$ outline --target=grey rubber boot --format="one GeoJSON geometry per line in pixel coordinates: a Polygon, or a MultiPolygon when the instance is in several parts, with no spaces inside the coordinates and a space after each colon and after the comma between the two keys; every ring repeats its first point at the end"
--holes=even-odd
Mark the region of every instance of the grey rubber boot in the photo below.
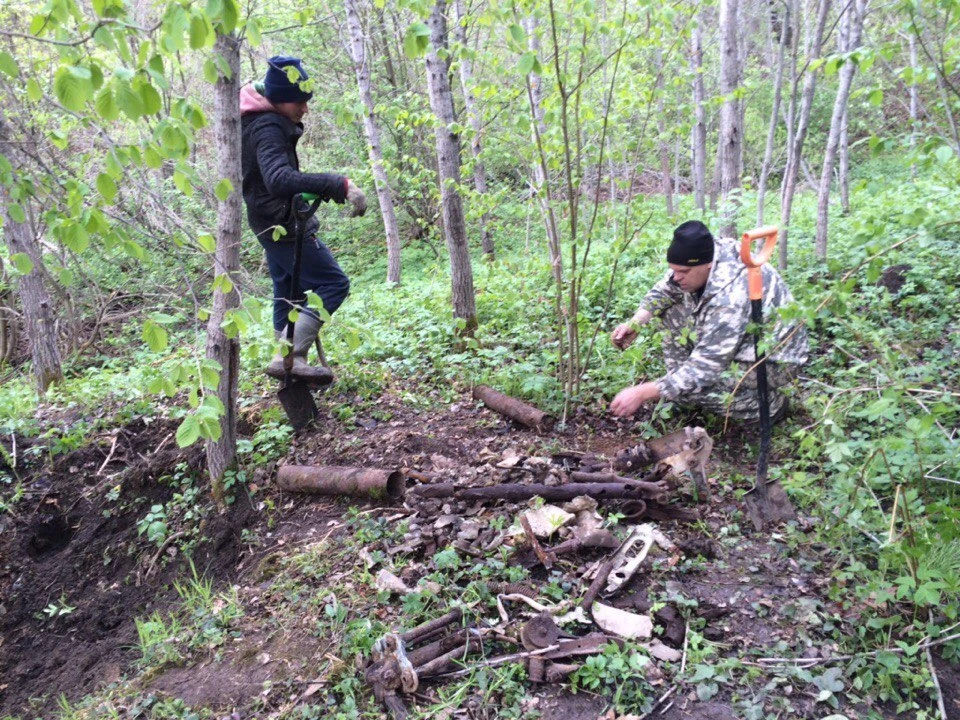
{"type": "MultiPolygon", "coordinates": [[[[321,325],[321,321],[309,313],[301,312],[294,326],[293,348],[293,365],[291,373],[294,378],[311,384],[322,385],[330,384],[334,378],[333,373],[326,367],[311,366],[307,361],[307,354],[315,342],[321,325]]],[[[280,379],[285,378],[284,361],[283,355],[276,355],[267,367],[265,371],[268,376],[280,379]]],[[[278,334],[278,340],[286,336],[286,330],[278,334]]]]}

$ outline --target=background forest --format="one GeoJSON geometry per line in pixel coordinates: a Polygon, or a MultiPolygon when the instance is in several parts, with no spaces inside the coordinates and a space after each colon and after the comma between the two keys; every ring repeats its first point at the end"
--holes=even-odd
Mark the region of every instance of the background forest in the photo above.
{"type": "MultiPolygon", "coordinates": [[[[780,226],[779,266],[799,302],[795,312],[810,328],[812,352],[787,422],[776,430],[773,473],[809,521],[778,536],[789,547],[815,548],[822,604],[809,610],[843,663],[763,670],[732,662],[702,637],[698,660],[672,677],[706,701],[720,691],[738,717],[958,717],[960,709],[939,685],[936,668],[954,678],[960,650],[960,511],[957,506],[960,333],[956,327],[960,257],[960,2],[840,0],[603,1],[335,0],[331,3],[206,1],[32,0],[0,8],[0,205],[4,243],[0,250],[0,530],[22,528],[57,489],[52,479],[86,448],[100,448],[82,496],[133,516],[137,532],[122,552],[149,566],[164,564],[166,589],[179,581],[180,629],[146,612],[136,619],[140,677],[224,644],[244,613],[197,620],[204,599],[237,608],[190,558],[214,517],[229,517],[238,497],[252,497],[266,523],[280,502],[261,470],[285,456],[293,439],[263,369],[274,352],[268,272],[240,207],[238,88],[262,77],[272,54],[301,55],[314,93],[298,153],[303,170],[342,172],[366,191],[371,206],[364,218],[347,218],[341,205],[322,206],[320,235],[352,278],[352,295],[321,334],[339,381],[320,401],[330,447],[356,449],[364,424],[470,405],[469,390],[481,382],[556,413],[573,433],[604,426],[608,401],[622,386],[662,372],[655,326],[629,352],[617,353],[605,337],[664,270],[663,255],[674,226],[694,217],[728,237],[767,223],[780,226]],[[163,468],[164,501],[127,486],[110,462],[125,427],[163,427],[153,448],[203,448],[204,458],[163,468]],[[809,706],[790,705],[793,690],[817,700],[809,706]]],[[[10,681],[2,679],[0,711],[21,718],[47,716],[60,693],[60,717],[201,717],[204,713],[120,683],[107,695],[82,699],[86,686],[29,688],[49,704],[4,699],[10,681]]],[[[371,710],[348,666],[331,672],[319,696],[288,705],[267,702],[250,717],[358,717],[371,710]]],[[[329,602],[316,573],[318,608],[346,654],[363,649],[354,610],[329,602]]],[[[56,585],[31,612],[47,633],[60,631],[81,599],[56,585]]],[[[505,670],[482,689],[506,718],[525,714],[523,679],[505,670]]],[[[728,450],[717,473],[731,498],[742,496],[754,451],[744,444],[728,450]]],[[[610,666],[592,667],[573,685],[613,693],[626,676],[612,650],[610,666]]],[[[662,434],[685,424],[677,410],[663,403],[631,428],[636,435],[662,434]]],[[[384,540],[385,525],[354,515],[349,527],[357,547],[384,540]]],[[[616,692],[616,711],[646,712],[652,690],[616,692]]],[[[719,539],[741,536],[736,516],[709,530],[719,539]]],[[[0,581],[11,599],[18,576],[8,563],[0,581]]],[[[449,709],[466,703],[466,692],[443,698],[449,709]]],[[[441,558],[435,572],[466,572],[441,558]]],[[[19,661],[0,641],[6,668],[19,661]]],[[[779,647],[767,655],[798,654],[804,649],[779,647]]],[[[411,615],[443,612],[429,602],[411,615]]],[[[722,418],[707,427],[722,436],[722,418]]]]}

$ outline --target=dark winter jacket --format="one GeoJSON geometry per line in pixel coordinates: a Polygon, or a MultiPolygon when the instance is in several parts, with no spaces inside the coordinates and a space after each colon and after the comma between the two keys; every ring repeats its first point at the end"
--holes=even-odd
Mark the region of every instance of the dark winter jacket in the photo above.
{"type": "MultiPolygon", "coordinates": [[[[274,111],[269,102],[248,84],[241,91],[242,154],[243,195],[251,228],[259,238],[270,241],[274,227],[281,224],[287,233],[281,240],[293,241],[295,232],[292,202],[299,193],[314,193],[326,201],[342,203],[346,200],[347,178],[337,174],[300,172],[296,146],[303,133],[303,126],[274,111]]],[[[315,233],[319,225],[315,217],[307,222],[306,236],[315,233]]]]}

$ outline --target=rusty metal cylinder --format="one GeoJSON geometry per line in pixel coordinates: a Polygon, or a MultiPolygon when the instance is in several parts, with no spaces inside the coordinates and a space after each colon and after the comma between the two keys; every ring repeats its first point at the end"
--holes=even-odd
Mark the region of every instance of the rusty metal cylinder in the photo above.
{"type": "Polygon", "coordinates": [[[399,470],[389,471],[378,469],[372,469],[338,466],[308,466],[286,465],[278,469],[275,482],[283,490],[293,492],[303,492],[322,495],[364,497],[380,500],[398,501],[405,496],[405,478],[399,470]]]}

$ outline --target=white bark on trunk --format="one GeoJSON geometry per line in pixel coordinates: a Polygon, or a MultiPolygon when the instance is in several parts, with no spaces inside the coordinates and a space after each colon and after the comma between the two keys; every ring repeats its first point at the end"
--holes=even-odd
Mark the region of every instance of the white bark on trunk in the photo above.
{"type": "MultiPolygon", "coordinates": [[[[473,62],[468,52],[463,52],[459,59],[460,80],[465,109],[472,131],[471,150],[474,161],[473,166],[474,188],[483,203],[487,192],[487,183],[485,166],[482,159],[482,137],[483,127],[473,90],[473,62]]],[[[465,51],[469,51],[466,27],[467,18],[463,5],[465,0],[454,0],[454,5],[456,20],[454,28],[454,38],[465,51]]],[[[495,260],[495,250],[493,240],[489,230],[489,213],[483,212],[479,219],[480,226],[481,248],[489,261],[495,260]]]]}
{"type": "MultiPolygon", "coordinates": [[[[61,355],[57,343],[57,326],[53,300],[45,284],[42,251],[36,235],[29,204],[32,200],[27,196],[15,202],[8,186],[0,182],[0,212],[3,222],[3,233],[10,255],[21,254],[28,257],[32,265],[30,272],[19,277],[16,288],[19,298],[32,360],[32,372],[38,392],[43,395],[52,384],[63,382],[61,355]],[[19,204],[25,217],[25,222],[18,222],[11,217],[10,206],[19,204]]],[[[11,137],[8,125],[0,117],[0,152],[13,166],[16,175],[21,162],[16,143],[11,137]]]]}
{"type": "Polygon", "coordinates": [[[791,24],[793,20],[789,3],[785,7],[781,22],[781,32],[777,52],[774,82],[774,95],[769,124],[764,155],[758,184],[757,215],[757,225],[761,227],[764,223],[766,187],[773,156],[777,128],[779,124],[786,48],[791,35],[791,24]]]}
{"type": "Polygon", "coordinates": [[[214,131],[218,165],[217,174],[218,180],[228,179],[234,188],[227,198],[218,202],[214,276],[218,278],[226,276],[230,281],[229,293],[220,284],[214,292],[213,307],[207,326],[206,356],[221,366],[216,394],[225,409],[220,421],[221,433],[219,440],[206,440],[206,455],[214,499],[221,503],[224,497],[223,479],[225,472],[237,466],[237,400],[239,369],[239,337],[227,337],[222,327],[228,313],[239,306],[239,294],[235,286],[239,281],[242,207],[241,186],[241,128],[239,103],[240,43],[234,34],[217,36],[214,50],[229,70],[229,77],[220,74],[214,88],[214,131]]]}
{"type": "Polygon", "coordinates": [[[721,64],[720,75],[720,92],[724,99],[721,107],[719,140],[720,148],[720,191],[723,202],[720,233],[721,237],[736,237],[736,220],[740,202],[737,190],[740,186],[740,174],[742,147],[742,131],[740,101],[734,96],[739,84],[740,69],[737,32],[739,0],[720,0],[720,15],[719,19],[721,64]]]}
{"type": "Polygon", "coordinates": [[[661,169],[661,190],[664,196],[667,213],[672,216],[674,212],[672,179],[670,157],[667,134],[666,116],[663,99],[664,89],[664,70],[662,50],[658,47],[655,52],[655,64],[658,73],[656,86],[657,100],[657,120],[659,153],[661,169]]]}
{"type": "Polygon", "coordinates": [[[366,40],[363,30],[360,13],[360,0],[345,0],[347,20],[349,54],[353,63],[359,92],[365,110],[364,117],[364,127],[368,144],[368,153],[385,232],[387,251],[387,282],[399,284],[401,280],[401,247],[392,189],[384,166],[379,127],[376,120],[375,109],[371,88],[371,72],[366,50],[366,40]]]}
{"type": "MultiPolygon", "coordinates": [[[[538,152],[533,164],[535,188],[544,222],[552,273],[557,287],[561,289],[563,282],[563,262],[556,219],[553,209],[553,200],[552,193],[547,181],[546,159],[543,153],[542,140],[546,128],[543,122],[542,95],[542,77],[531,72],[527,77],[530,108],[533,119],[532,136],[533,143],[538,152]]],[[[523,24],[527,35],[529,49],[539,56],[541,47],[538,32],[538,22],[533,15],[524,18],[523,24]]]]}
{"type": "Polygon", "coordinates": [[[850,212],[849,187],[849,141],[848,132],[849,112],[848,108],[845,108],[841,122],[838,153],[839,153],[838,180],[842,213],[847,216],[850,212]]]}
{"type": "MultiPolygon", "coordinates": [[[[815,247],[816,256],[821,259],[826,259],[827,253],[829,218],[829,200],[831,183],[847,104],[857,65],[851,61],[847,61],[840,67],[838,87],[833,109],[830,127],[821,174],[818,197],[818,211],[815,247]]],[[[847,53],[859,47],[863,24],[867,8],[867,0],[853,0],[841,19],[840,51],[847,53]]]]}
{"type": "Polygon", "coordinates": [[[459,190],[460,178],[460,137],[452,131],[455,120],[453,102],[449,79],[448,63],[439,57],[439,51],[447,46],[446,0],[436,0],[428,21],[431,43],[426,57],[427,79],[431,107],[437,119],[435,131],[438,167],[441,186],[441,209],[445,239],[450,256],[452,295],[454,317],[464,322],[463,334],[472,334],[477,324],[472,268],[468,245],[462,200],[459,190]]]}
{"type": "MultiPolygon", "coordinates": [[[[804,83],[797,122],[781,190],[781,223],[779,239],[779,266],[786,269],[788,261],[788,237],[793,198],[802,159],[802,154],[809,123],[810,114],[819,70],[807,69],[804,83]]],[[[808,63],[818,59],[821,54],[822,42],[831,0],[820,0],[818,15],[813,36],[809,44],[808,63]]]]}
{"type": "Polygon", "coordinates": [[[691,36],[691,44],[690,65],[693,76],[692,88],[694,119],[691,135],[691,145],[693,186],[695,205],[701,211],[705,210],[706,184],[706,129],[705,92],[702,74],[702,27],[703,15],[701,10],[694,21],[691,36]]]}

